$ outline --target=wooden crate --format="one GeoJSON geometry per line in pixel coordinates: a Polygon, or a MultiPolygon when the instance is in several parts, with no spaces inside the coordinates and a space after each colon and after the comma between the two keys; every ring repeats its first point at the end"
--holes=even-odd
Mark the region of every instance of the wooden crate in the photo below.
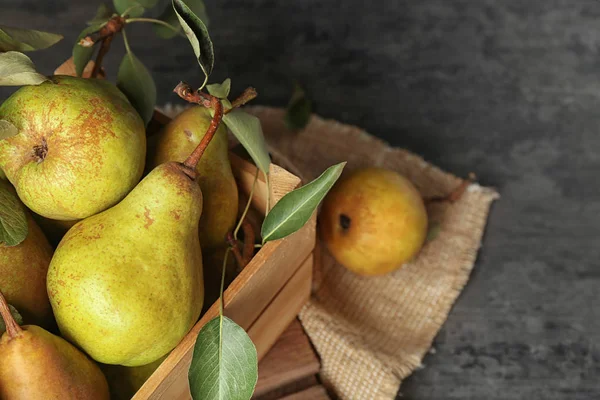
{"type": "MultiPolygon", "coordinates": [[[[267,243],[254,257],[229,286],[224,294],[225,314],[246,330],[256,346],[259,360],[264,356],[273,345],[278,337],[293,320],[309,297],[311,288],[313,259],[312,254],[315,244],[316,219],[314,215],[309,222],[299,231],[283,239],[267,243]]],[[[188,379],[188,373],[196,338],[202,327],[219,314],[219,304],[215,302],[136,394],[133,400],[158,399],[173,400],[190,398],[188,379]]],[[[300,185],[300,179],[272,163],[270,171],[271,181],[270,200],[273,205],[286,194],[300,185]]],[[[232,153],[230,157],[232,166],[240,191],[248,195],[256,173],[256,166],[232,153]]],[[[264,216],[266,204],[266,183],[260,173],[257,186],[254,192],[252,207],[264,216]]],[[[169,120],[157,112],[149,130],[155,129],[169,120]]]]}

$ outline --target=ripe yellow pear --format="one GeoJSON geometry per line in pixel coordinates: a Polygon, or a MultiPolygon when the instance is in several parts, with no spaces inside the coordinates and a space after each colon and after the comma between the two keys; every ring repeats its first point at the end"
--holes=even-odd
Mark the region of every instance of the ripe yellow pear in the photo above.
{"type": "MultiPolygon", "coordinates": [[[[0,289],[4,294],[8,302],[19,310],[23,316],[26,323],[32,323],[49,328],[53,322],[52,312],[46,289],[46,277],[53,251],[45,236],[29,214],[27,215],[28,223],[28,234],[24,241],[15,246],[8,246],[0,243],[0,289]]],[[[0,180],[0,185],[8,187],[8,183],[0,180]]]]}
{"type": "MultiPolygon", "coordinates": [[[[223,253],[226,246],[226,235],[233,228],[236,221],[238,209],[238,191],[229,160],[227,132],[225,126],[221,124],[196,168],[203,197],[203,210],[200,225],[200,240],[204,254],[214,250],[223,253]]],[[[211,116],[207,108],[200,106],[194,106],[184,111],[167,124],[155,137],[151,138],[148,153],[148,166],[153,167],[169,161],[183,162],[198,145],[204,136],[211,121],[211,116]]]]}
{"type": "Polygon", "coordinates": [[[191,167],[169,162],[156,167],[119,203],[106,211],[83,220],[69,230],[56,250],[48,272],[48,292],[57,323],[63,336],[101,363],[137,366],[152,363],[172,350],[196,322],[202,309],[204,293],[201,250],[198,235],[198,225],[202,209],[202,194],[191,167]]]}
{"type": "Polygon", "coordinates": [[[330,252],[338,262],[357,274],[366,275],[381,275],[397,269],[417,255],[425,242],[428,226],[428,217],[421,195],[410,181],[396,172],[380,168],[364,168],[356,171],[341,179],[325,198],[319,219],[320,233],[330,252]]]}
{"type": "Polygon", "coordinates": [[[35,86],[24,86],[11,95],[0,107],[0,119],[10,122],[17,128],[18,134],[0,141],[0,168],[15,187],[21,199],[30,210],[49,219],[72,221],[88,217],[104,210],[120,201],[138,182],[144,169],[146,145],[145,128],[143,121],[124,95],[111,83],[97,79],[86,79],[67,76],[53,76],[51,81],[35,86]]]}
{"type": "Polygon", "coordinates": [[[33,399],[56,400],[109,400],[109,391],[107,382],[99,367],[76,348],[62,338],[58,337],[35,325],[19,326],[12,316],[5,299],[0,292],[0,313],[6,325],[6,331],[0,339],[0,399],[13,400],[29,400],[33,399]]]}

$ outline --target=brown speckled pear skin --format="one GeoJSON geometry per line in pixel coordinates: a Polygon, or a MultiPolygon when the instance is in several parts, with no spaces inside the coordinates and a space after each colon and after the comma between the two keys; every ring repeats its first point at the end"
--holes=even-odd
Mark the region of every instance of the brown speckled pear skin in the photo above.
{"type": "MultiPolygon", "coordinates": [[[[8,302],[19,310],[25,322],[47,327],[51,326],[53,319],[52,313],[46,289],[46,277],[53,251],[46,238],[38,226],[30,216],[28,216],[28,237],[17,246],[10,247],[0,244],[0,289],[4,294],[8,302]]],[[[5,182],[0,182],[0,185],[9,185],[5,182]]]]}
{"type": "Polygon", "coordinates": [[[85,355],[65,340],[48,332],[38,326],[28,325],[11,332],[7,331],[0,339],[0,400],[29,400],[33,399],[56,400],[109,400],[108,384],[99,367],[85,355]]]}
{"type": "MultiPolygon", "coordinates": [[[[203,250],[224,246],[227,233],[233,228],[236,221],[238,209],[238,191],[229,160],[227,133],[225,126],[221,124],[196,168],[200,185],[204,198],[202,215],[200,225],[200,239],[203,250]]],[[[183,162],[197,146],[204,136],[211,121],[211,117],[206,107],[194,106],[184,111],[166,125],[155,137],[151,137],[148,150],[148,166],[153,167],[168,161],[183,162]]]]}
{"type": "Polygon", "coordinates": [[[58,220],[77,220],[96,214],[119,202],[138,182],[144,170],[146,144],[145,127],[141,118],[123,94],[111,82],[95,79],[87,79],[64,76],[54,76],[51,81],[35,86],[23,86],[0,105],[0,118],[8,121],[17,127],[19,134],[0,141],[0,168],[15,187],[22,201],[34,212],[45,217],[58,220]]]}
{"type": "Polygon", "coordinates": [[[198,319],[202,308],[204,293],[201,250],[198,234],[198,225],[202,210],[202,194],[198,183],[183,172],[179,163],[165,163],[153,170],[117,205],[103,212],[80,222],[68,231],[56,250],[48,272],[48,292],[57,323],[63,336],[100,363],[133,366],[149,364],[163,356],[175,347],[198,319]]]}

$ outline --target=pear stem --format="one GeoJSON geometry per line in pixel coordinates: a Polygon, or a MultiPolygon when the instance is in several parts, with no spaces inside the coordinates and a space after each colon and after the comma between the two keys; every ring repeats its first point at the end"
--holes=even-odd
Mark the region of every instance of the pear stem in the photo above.
{"type": "Polygon", "coordinates": [[[229,109],[224,112],[226,114],[237,108],[238,108],[244,105],[258,96],[256,89],[252,88],[253,87],[249,87],[244,90],[241,95],[231,102],[232,106],[233,107],[229,109]]]}
{"type": "Polygon", "coordinates": [[[212,109],[214,111],[214,115],[208,128],[206,133],[196,148],[184,162],[183,165],[188,168],[195,169],[198,163],[202,157],[206,149],[215,135],[223,117],[223,106],[219,98],[198,90],[199,91],[193,91],[189,85],[183,82],[180,82],[173,91],[183,99],[189,102],[203,105],[204,107],[212,109]]]}
{"type": "Polygon", "coordinates": [[[7,335],[11,338],[13,338],[19,335],[22,331],[21,327],[17,323],[13,317],[7,302],[5,298],[0,291],[0,314],[5,323],[7,335]]]}
{"type": "Polygon", "coordinates": [[[225,275],[229,253],[231,249],[227,248],[225,252],[225,254],[222,267],[222,273],[220,289],[220,315],[222,318],[224,311],[224,298],[223,298],[225,279],[225,275]]]}
{"type": "Polygon", "coordinates": [[[476,181],[476,177],[474,173],[470,173],[467,179],[463,180],[458,187],[448,194],[444,196],[440,196],[432,197],[424,199],[425,203],[427,204],[441,202],[448,202],[453,203],[460,199],[470,184],[474,183],[476,181]]]}

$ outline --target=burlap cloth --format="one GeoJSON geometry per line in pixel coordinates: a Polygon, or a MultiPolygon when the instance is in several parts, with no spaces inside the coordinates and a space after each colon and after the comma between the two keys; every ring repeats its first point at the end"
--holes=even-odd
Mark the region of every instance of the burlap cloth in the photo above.
{"type": "MultiPolygon", "coordinates": [[[[499,196],[494,190],[472,184],[458,202],[452,204],[434,203],[428,207],[430,221],[440,222],[440,233],[435,239],[427,243],[417,258],[399,270],[386,276],[365,278],[355,275],[336,263],[322,244],[317,246],[314,292],[309,302],[302,310],[299,317],[322,361],[321,379],[330,391],[341,399],[394,399],[402,380],[419,367],[456,299],[467,282],[476,258],[491,203],[499,196]]],[[[348,161],[346,172],[365,166],[381,166],[397,171],[411,180],[425,197],[441,196],[450,192],[460,184],[460,179],[439,169],[407,151],[390,146],[358,128],[313,116],[309,124],[303,131],[294,133],[286,129],[283,110],[263,107],[246,108],[261,119],[264,132],[275,162],[306,180],[312,180],[333,163],[348,161]]]]}

